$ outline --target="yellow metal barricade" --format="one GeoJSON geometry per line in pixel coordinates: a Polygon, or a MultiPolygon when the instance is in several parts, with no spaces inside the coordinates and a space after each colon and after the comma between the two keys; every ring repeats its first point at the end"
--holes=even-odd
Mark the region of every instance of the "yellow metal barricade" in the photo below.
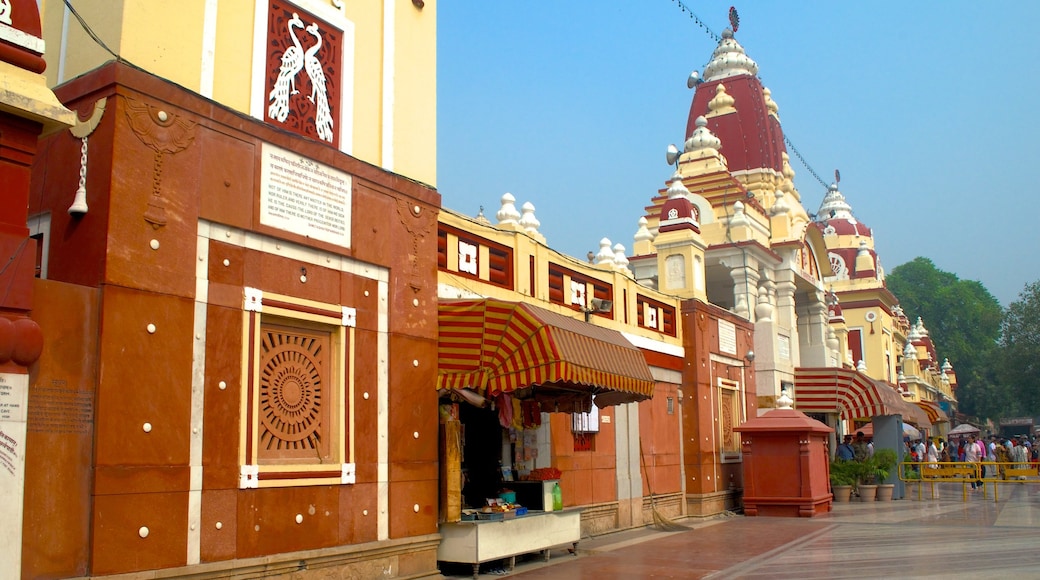
{"type": "Polygon", "coordinates": [[[968,497],[968,485],[974,482],[980,483],[983,491],[983,497],[988,497],[987,487],[992,486],[994,502],[999,500],[999,484],[1011,484],[1016,485],[1040,483],[1040,470],[1036,464],[1015,462],[983,462],[979,463],[961,462],[902,462],[899,471],[900,479],[905,483],[918,483],[918,500],[922,499],[924,485],[929,485],[931,499],[935,499],[935,483],[961,483],[964,502],[968,497]]]}
{"type": "Polygon", "coordinates": [[[982,481],[993,484],[994,494],[994,502],[999,500],[999,484],[1008,484],[1019,485],[1031,483],[1040,483],[1040,472],[1037,465],[1026,462],[985,462],[987,468],[982,481]]]}
{"type": "Polygon", "coordinates": [[[981,464],[968,462],[902,462],[899,471],[900,479],[904,482],[918,483],[918,499],[921,501],[925,484],[929,486],[931,499],[935,499],[935,483],[962,483],[963,500],[967,502],[968,494],[968,485],[974,482],[983,481],[981,464]]]}

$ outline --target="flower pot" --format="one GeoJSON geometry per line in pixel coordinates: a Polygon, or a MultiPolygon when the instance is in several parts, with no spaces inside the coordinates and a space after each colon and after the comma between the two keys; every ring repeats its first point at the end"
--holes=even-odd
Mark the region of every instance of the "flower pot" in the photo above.
{"type": "Polygon", "coordinates": [[[834,502],[839,502],[844,503],[850,501],[852,486],[850,485],[832,485],[832,491],[834,498],[834,502]]]}
{"type": "Polygon", "coordinates": [[[877,490],[878,486],[874,484],[859,484],[858,489],[861,502],[872,502],[877,500],[877,490]]]}
{"type": "Polygon", "coordinates": [[[879,484],[877,490],[877,501],[891,501],[893,497],[895,484],[879,484]]]}

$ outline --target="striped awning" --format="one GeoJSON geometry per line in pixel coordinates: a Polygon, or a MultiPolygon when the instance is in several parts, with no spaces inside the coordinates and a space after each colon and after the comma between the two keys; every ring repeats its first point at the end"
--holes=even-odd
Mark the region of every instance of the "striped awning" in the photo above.
{"type": "Polygon", "coordinates": [[[904,421],[923,427],[930,426],[927,415],[914,405],[907,403],[893,387],[857,371],[838,368],[795,368],[795,408],[801,412],[838,413],[846,420],[867,420],[878,415],[902,415],[904,421]]]}
{"type": "Polygon", "coordinates": [[[919,401],[914,404],[926,413],[929,421],[933,424],[943,422],[949,422],[949,418],[945,412],[940,407],[938,402],[932,401],[919,401]]]}
{"type": "Polygon", "coordinates": [[[618,332],[527,304],[492,299],[440,301],[438,329],[438,390],[469,388],[489,398],[532,386],[550,385],[577,389],[597,395],[597,406],[644,400],[653,396],[654,381],[642,352],[618,332]]]}

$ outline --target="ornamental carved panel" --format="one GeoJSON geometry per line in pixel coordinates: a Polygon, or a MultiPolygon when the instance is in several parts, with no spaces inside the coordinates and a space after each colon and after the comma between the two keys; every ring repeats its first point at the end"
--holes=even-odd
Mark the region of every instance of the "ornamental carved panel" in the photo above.
{"type": "Polygon", "coordinates": [[[265,121],[294,133],[322,141],[338,147],[341,122],[342,61],[344,36],[342,30],[286,1],[271,0],[268,13],[266,52],[265,107],[265,121]]]}
{"type": "Polygon", "coordinates": [[[257,457],[259,461],[278,462],[282,460],[324,462],[329,459],[332,433],[330,422],[330,408],[333,404],[330,390],[330,333],[264,323],[261,327],[261,336],[259,386],[259,437],[257,457]]]}

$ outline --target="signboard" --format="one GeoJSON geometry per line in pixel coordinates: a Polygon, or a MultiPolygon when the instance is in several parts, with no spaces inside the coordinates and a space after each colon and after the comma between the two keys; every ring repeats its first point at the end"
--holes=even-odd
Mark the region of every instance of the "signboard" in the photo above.
{"type": "Polygon", "coordinates": [[[281,148],[265,143],[262,148],[260,196],[260,222],[265,225],[344,247],[350,247],[350,236],[352,189],[352,178],[349,174],[281,148]]]}
{"type": "Polygon", "coordinates": [[[998,421],[1000,426],[1015,426],[1032,425],[1034,420],[1030,417],[1016,417],[1014,418],[1002,418],[998,421]]]}

